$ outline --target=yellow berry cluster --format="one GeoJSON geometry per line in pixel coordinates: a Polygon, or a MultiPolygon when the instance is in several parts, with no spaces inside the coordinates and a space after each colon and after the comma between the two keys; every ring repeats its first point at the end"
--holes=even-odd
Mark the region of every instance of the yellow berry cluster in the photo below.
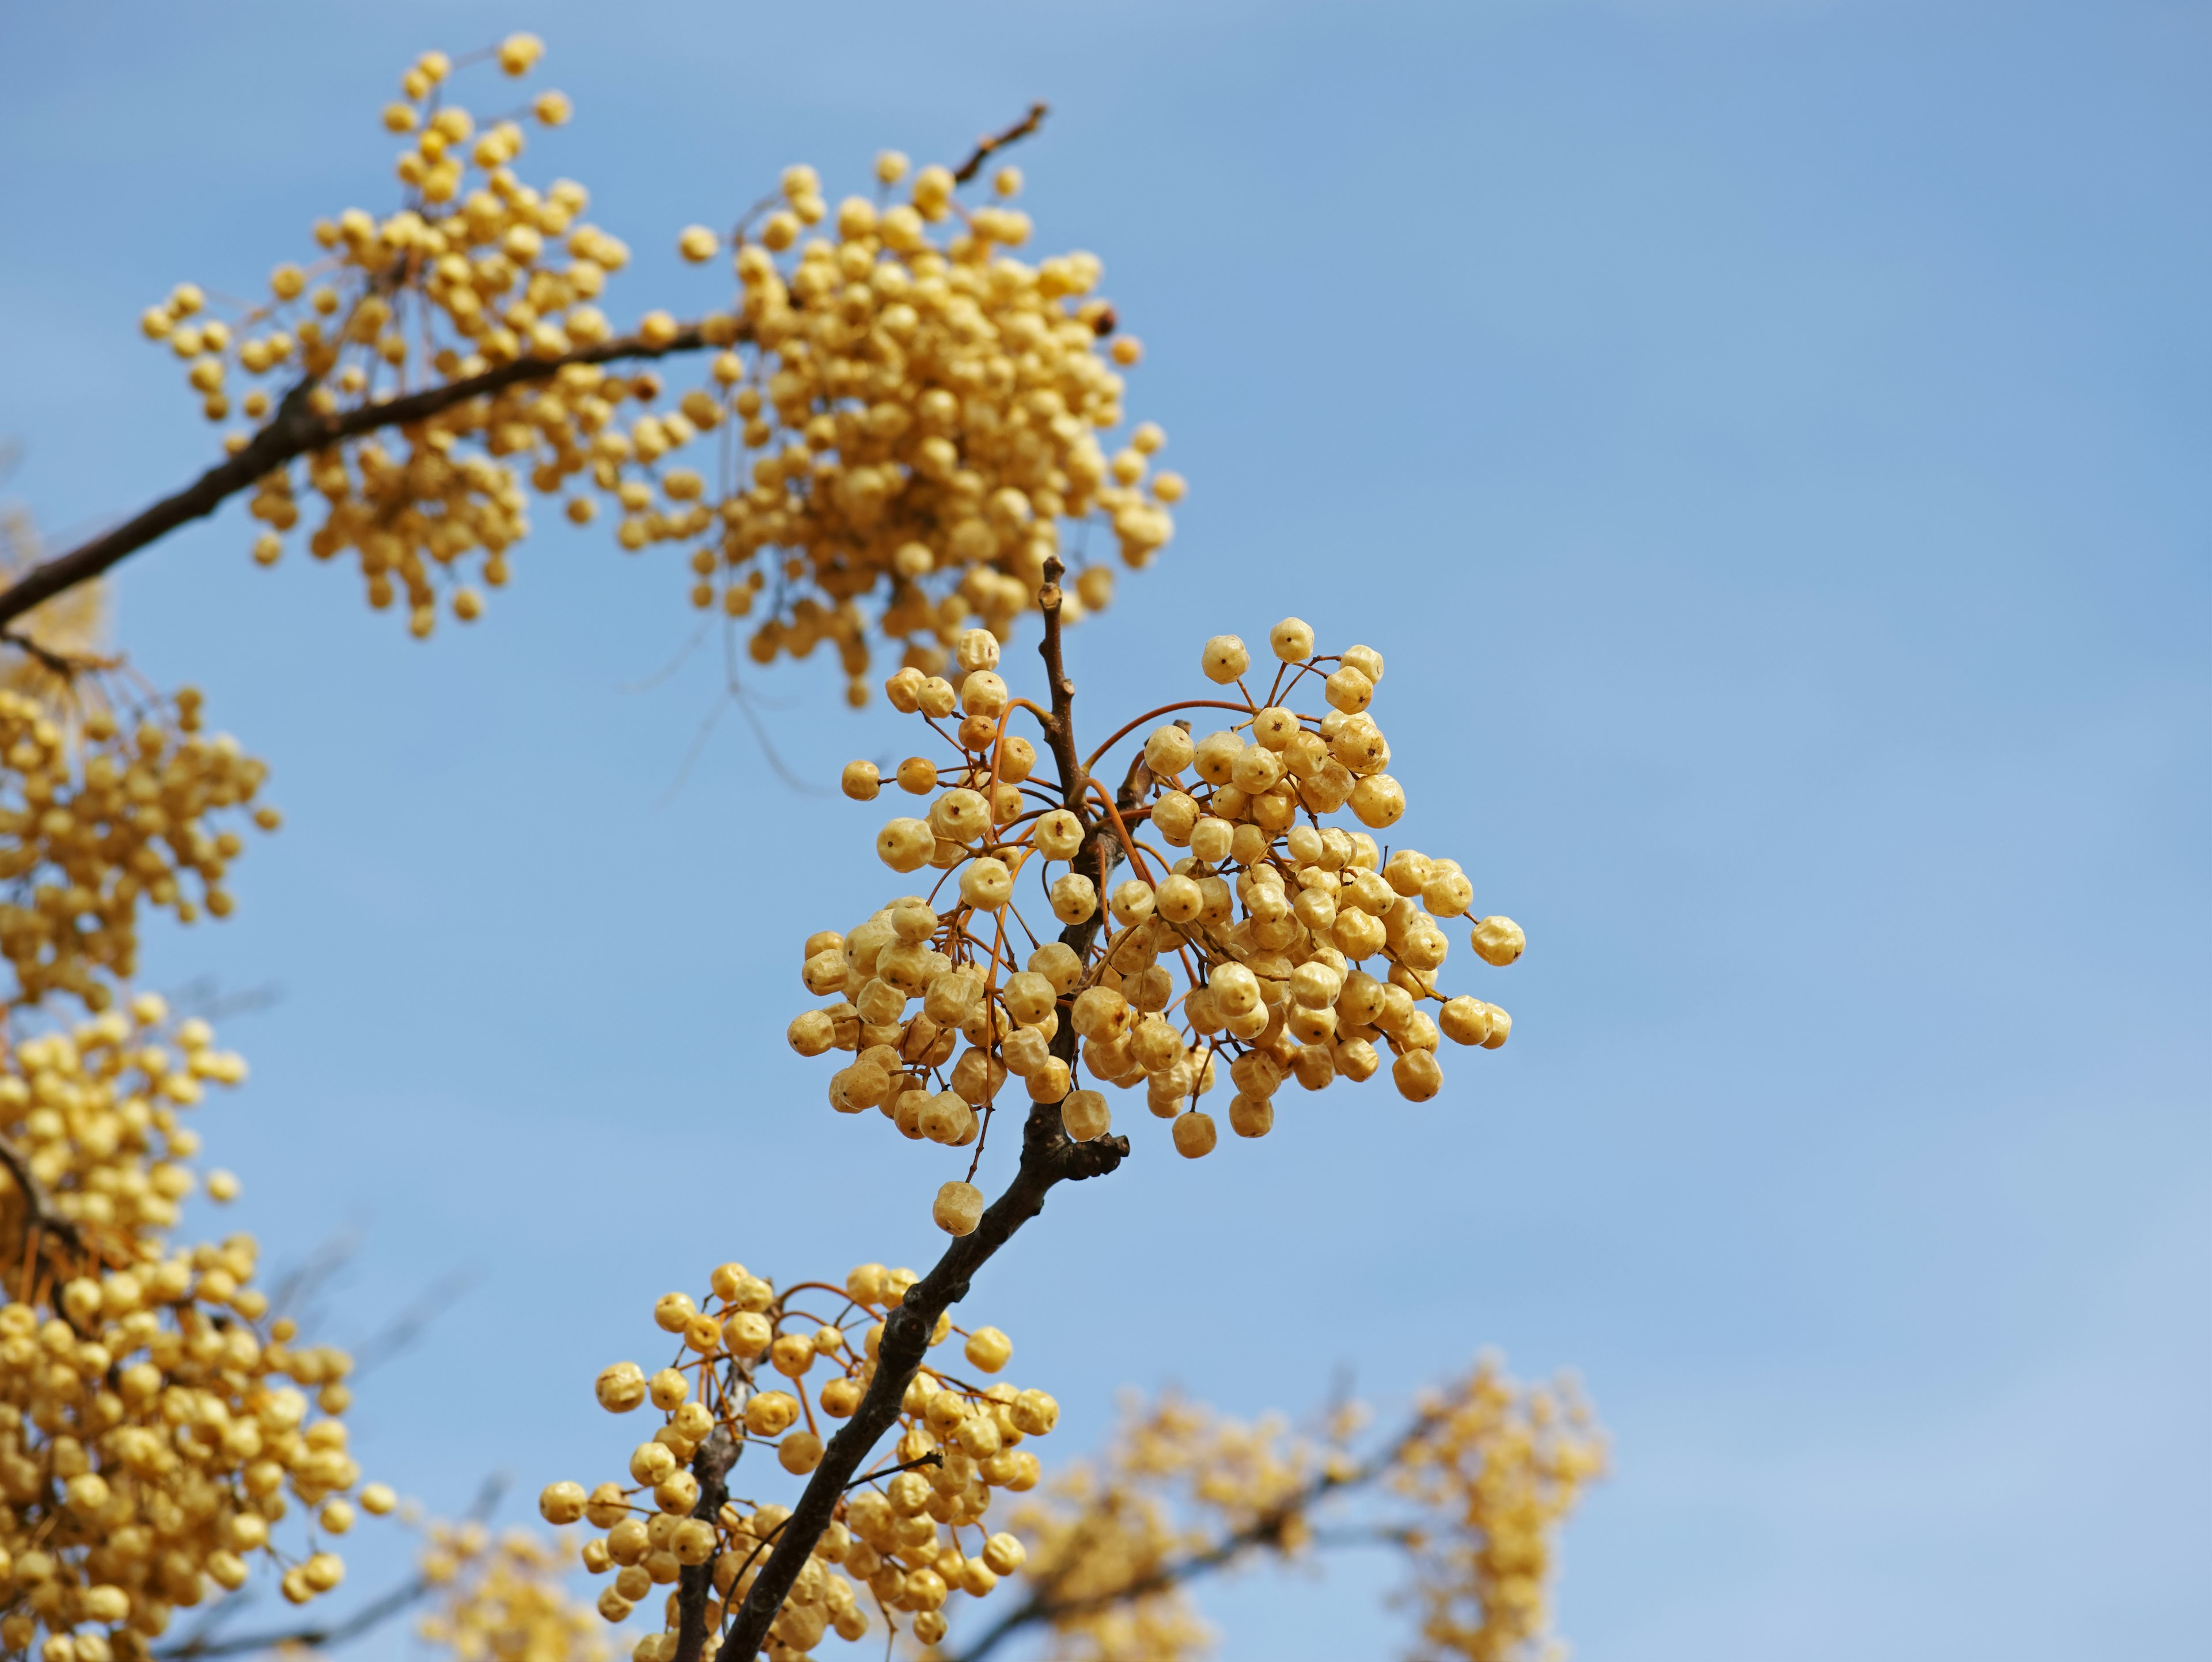
{"type": "MultiPolygon", "coordinates": [[[[177,1121],[209,1083],[235,1084],[246,1072],[238,1056],[216,1049],[204,1022],[169,1023],[160,999],[143,995],[74,1028],[22,1039],[0,1053],[0,1239],[9,1243],[0,1337],[0,1581],[11,1591],[0,1622],[0,1648],[21,1656],[37,1641],[45,1662],[134,1662],[167,1627],[173,1610],[243,1585],[255,1557],[276,1562],[285,1598],[301,1604],[339,1585],[344,1565],[322,1542],[352,1527],[359,1469],[347,1452],[348,1356],[328,1348],[295,1345],[293,1323],[269,1318],[269,1298],[253,1284],[258,1250],[251,1235],[185,1248],[167,1239],[194,1178],[179,1162],[198,1152],[198,1137],[177,1121]],[[297,1549],[279,1547],[274,1529],[296,1503],[313,1519],[297,1549]]],[[[390,1491],[370,1484],[359,1501],[371,1513],[390,1509],[390,1491]]],[[[206,1185],[218,1200],[235,1194],[235,1181],[218,1171],[206,1185]]]]}
{"type": "MultiPolygon", "coordinates": [[[[222,880],[245,846],[238,830],[217,828],[223,815],[249,807],[268,771],[227,735],[203,735],[202,697],[190,687],[167,700],[87,685],[87,696],[73,711],[15,691],[0,691],[0,951],[16,977],[15,1002],[35,1002],[50,992],[67,992],[99,1011],[112,1000],[106,977],[125,978],[135,972],[140,903],[170,910],[181,922],[228,915],[234,904],[222,880]]],[[[262,830],[275,830],[280,817],[265,806],[251,815],[262,830]]]]}
{"type": "Polygon", "coordinates": [[[479,1523],[431,1523],[421,1564],[422,1577],[434,1591],[434,1608],[417,1623],[418,1636],[467,1662],[606,1662],[611,1653],[593,1610],[571,1598],[563,1582],[573,1555],[568,1542],[514,1529],[495,1535],[479,1523]]]}
{"type": "MultiPolygon", "coordinates": [[[[966,207],[942,166],[914,171],[903,202],[885,205],[910,173],[905,156],[879,156],[876,198],[850,195],[831,212],[812,167],[787,169],[779,204],[733,234],[745,346],[714,361],[712,386],[685,396],[684,412],[702,427],[729,419],[744,448],[726,445],[716,489],[690,468],[662,472],[657,490],[624,498],[623,543],[695,541],[693,603],[737,617],[765,613],[749,643],[755,661],[804,656],[827,642],[841,654],[854,703],[865,700],[871,629],[907,645],[903,663],[934,673],[966,619],[976,618],[1003,637],[1038,598],[1045,559],[1062,551],[1061,522],[1104,521],[1128,567],[1144,567],[1173,533],[1169,506],[1185,494],[1180,476],[1151,470],[1164,434],[1145,423],[1109,457],[1098,434],[1123,422],[1123,368],[1138,361],[1139,343],[1111,332],[1113,308],[1096,295],[1100,263],[1080,253],[1025,263],[1006,253],[1030,240],[1029,216],[1005,206],[966,207]],[[873,618],[858,603],[881,596],[873,618]]],[[[1114,567],[1096,563],[1078,577],[1067,621],[1110,600],[1114,567]]],[[[687,258],[712,259],[725,241],[696,225],[679,242],[687,258]]],[[[994,180],[1001,200],[1019,191],[1018,171],[1006,167],[994,180]]]]}
{"type": "MultiPolygon", "coordinates": [[[[233,380],[282,375],[324,417],[533,361],[544,368],[397,424],[392,436],[337,441],[262,478],[250,510],[266,525],[253,555],[275,563],[310,491],[325,502],[308,546],[321,559],[353,551],[375,608],[404,598],[415,634],[434,630],[441,583],[463,622],[481,615],[481,590],[508,580],[507,551],[527,533],[526,490],[555,496],[578,525],[611,506],[622,548],[672,543],[688,550],[691,603],[757,620],[749,650],[763,664],[833,645],[856,703],[866,700],[871,633],[905,644],[905,662],[933,672],[965,619],[977,617],[1004,635],[1037,597],[1044,558],[1061,549],[1062,527],[1100,523],[1128,566],[1144,566],[1170,539],[1184,481],[1152,466],[1165,435],[1145,423],[1109,454],[1100,434],[1123,424],[1123,370],[1141,356],[1097,289],[1099,261],[1080,252],[1026,263],[1011,255],[1031,236],[1016,168],[995,174],[996,204],[969,207],[949,170],[879,156],[875,197],[849,196],[831,212],[812,167],[787,168],[780,191],[723,234],[693,225],[677,241],[695,264],[731,250],[738,284],[730,310],[707,314],[689,332],[664,309],[642,316],[635,339],[653,351],[715,350],[700,381],[664,405],[662,376],[584,362],[615,332],[595,301],[629,251],[580,217],[587,192],[566,180],[539,192],[514,172],[525,133],[512,117],[483,125],[442,94],[453,64],[434,52],[411,66],[384,124],[409,140],[396,165],[404,202],[381,220],[356,208],[314,228],[324,257],[272,272],[269,300],[228,322],[209,317],[204,291],[185,283],[141,317],[143,332],[174,351],[210,420],[231,417],[233,380]],[[712,458],[687,462],[687,447],[720,430],[712,458]]],[[[1114,567],[1085,569],[1066,617],[1109,603],[1114,567]]],[[[255,386],[236,408],[255,423],[283,413],[267,386],[255,386]]],[[[511,75],[530,69],[542,48],[521,35],[497,53],[511,75]]],[[[530,109],[541,123],[566,120],[568,101],[549,92],[530,109]]]]}
{"type": "MultiPolygon", "coordinates": [[[[1449,947],[1441,922],[1470,912],[1474,888],[1455,862],[1401,849],[1385,859],[1370,831],[1394,825],[1406,807],[1382,731],[1370,711],[1384,665],[1366,646],[1320,659],[1309,625],[1290,618],[1270,636],[1279,666],[1263,699],[1245,687],[1251,656],[1234,636],[1206,642],[1204,673],[1241,699],[1187,700],[1139,716],[1105,746],[1178,709],[1226,709],[1240,719],[1194,743],[1187,719],[1152,729],[1120,801],[1091,782],[1110,837],[1087,839],[1081,818],[1031,782],[1036,747],[1006,729],[1018,708],[1040,713],[997,675],[998,638],[980,629],[958,638],[959,683],[905,668],[885,685],[892,704],[922,718],[954,751],[949,766],[912,757],[895,770],[899,789],[931,801],[922,814],[890,819],[877,837],[878,855],[896,872],[939,872],[930,894],[899,897],[847,934],[823,930],[805,941],[800,977],[809,991],[836,1001],[797,1016],[787,1036],[800,1055],[855,1052],[829,1085],[831,1105],[846,1113],[877,1107],[908,1135],[959,1147],[977,1140],[1009,1075],[1037,1103],[1060,1103],[1068,1135],[1082,1141],[1107,1131],[1112,1116],[1102,1093],[1078,1087],[1079,1068],[1112,1087],[1145,1086],[1152,1112],[1174,1120],[1175,1147],[1194,1158],[1215,1147],[1215,1122],[1196,1106],[1224,1057],[1236,1090],[1228,1118],[1241,1136],[1267,1134],[1275,1093],[1290,1079],[1308,1089],[1374,1076],[1387,1047],[1398,1092],[1422,1102],[1441,1088],[1440,1039],[1496,1049],[1510,1032],[1506,1012],[1470,996],[1444,997],[1436,981],[1449,947]],[[1063,938],[1024,916],[1014,895],[1030,868],[1063,938]],[[1085,1043],[1075,1063],[1054,1051],[1062,1021],[1085,1043]],[[1136,874],[1113,883],[1100,851],[1126,851],[1136,874]],[[1328,709],[1317,716],[1289,707],[1316,691],[1328,709]],[[1346,808],[1365,830],[1324,823],[1346,808]],[[1145,828],[1183,855],[1173,857],[1142,838],[1145,828]]],[[[1472,927],[1473,950],[1492,965],[1514,962],[1523,936],[1510,918],[1486,916],[1472,927]]],[[[940,1192],[939,1222],[956,1234],[975,1227],[981,1195],[957,1182],[940,1192]]],[[[846,794],[871,801],[884,783],[875,764],[860,760],[844,770],[846,794]]]]}
{"type": "Polygon", "coordinates": [[[1584,1485],[1604,1473],[1607,1442],[1590,1410],[1570,1380],[1549,1387],[1517,1385],[1494,1359],[1485,1358],[1470,1375],[1424,1401],[1422,1428],[1400,1449],[1392,1477],[1397,1490],[1425,1507],[1425,1519],[1411,1537],[1414,1602],[1421,1613],[1419,1662],[1504,1662],[1535,1654],[1549,1628],[1548,1596],[1553,1539],[1584,1485]]]}
{"type": "MultiPolygon", "coordinates": [[[[142,1261],[178,1223],[180,1203],[196,1184],[185,1162],[200,1152],[200,1138],[179,1117],[202,1101],[207,1085],[235,1086],[246,1076],[244,1058],[215,1046],[210,1025],[196,1018],[173,1024],[159,995],[142,994],[70,1030],[40,1032],[0,1050],[0,1137],[37,1186],[46,1211],[73,1231],[100,1263],[126,1264],[142,1261]]],[[[39,1221],[20,1181],[0,1174],[0,1241],[21,1242],[39,1221]]],[[[238,1192],[234,1177],[218,1170],[208,1177],[210,1197],[226,1202],[238,1192]]],[[[261,1315],[249,1297],[244,1314],[261,1315]]]]}
{"type": "MultiPolygon", "coordinates": [[[[229,418],[234,377],[300,386],[309,411],[327,417],[529,358],[553,358],[609,338],[613,330],[594,301],[629,255],[622,242],[581,219],[588,192],[566,179],[541,190],[521,180],[512,165],[525,148],[524,114],[552,126],[568,119],[568,101],[556,92],[484,124],[443,95],[453,65],[442,52],[427,52],[401,77],[405,98],[385,108],[384,126],[407,139],[395,163],[404,204],[381,219],[357,207],[314,224],[317,260],[278,265],[269,278],[269,298],[229,322],[207,316],[204,293],[187,283],[141,316],[142,331],[179,356],[210,420],[229,418]]],[[[419,636],[434,628],[439,582],[449,582],[455,614],[465,620],[480,612],[482,594],[463,581],[471,562],[493,587],[507,581],[506,551],[526,533],[525,485],[507,456],[538,463],[532,482],[546,490],[560,483],[544,457],[588,444],[593,415],[611,406],[572,375],[556,387],[543,383],[457,405],[391,435],[334,445],[262,480],[249,510],[270,528],[254,544],[256,560],[273,564],[301,514],[301,484],[326,504],[308,545],[319,559],[353,551],[374,607],[387,608],[404,590],[411,628],[419,636]]],[[[502,42],[496,57],[510,76],[527,71],[543,47],[526,34],[502,42]]],[[[278,402],[265,383],[244,393],[236,411],[255,423],[271,418],[278,402]]],[[[234,453],[248,441],[242,430],[225,441],[234,453]]]]}
{"type": "Polygon", "coordinates": [[[1378,1488],[1414,1504],[1413,1513],[1370,1500],[1363,1509],[1376,1539],[1405,1550],[1412,1572],[1409,1600],[1422,1610],[1419,1662],[1521,1662],[1547,1655],[1552,1541],[1584,1485],[1604,1471],[1605,1438],[1571,1382],[1523,1387],[1486,1357],[1469,1373],[1421,1397],[1413,1425],[1364,1460],[1350,1446],[1366,1415],[1356,1403],[1333,1410],[1318,1438],[1292,1437],[1279,1415],[1247,1425],[1171,1397],[1128,1409],[1104,1456],[1077,1463],[1017,1509],[1014,1522],[1031,1540],[1023,1619],[1049,1627],[1048,1662],[1180,1662],[1209,1649],[1210,1636],[1184,1589],[1195,1571],[1231,1567],[1256,1553],[1297,1556],[1314,1544],[1327,1513],[1354,1504],[1359,1491],[1378,1488]]]}
{"type": "Polygon", "coordinates": [[[1285,1555],[1298,1550],[1310,1537],[1305,1507],[1317,1476],[1346,1464],[1344,1440],[1357,1426],[1356,1410],[1334,1415],[1323,1441],[1293,1436],[1281,1415],[1242,1422],[1170,1393],[1148,1404],[1128,1403],[1103,1455],[1077,1463],[1016,1510],[1014,1523],[1032,1543],[1024,1580],[1036,1599],[1055,1607],[1047,1655],[1062,1662],[1182,1662],[1211,1650],[1212,1635],[1172,1571],[1194,1552],[1241,1534],[1285,1555]]]}
{"type": "MultiPolygon", "coordinates": [[[[653,1308],[656,1324],[680,1340],[677,1361],[648,1377],[635,1363],[615,1363],[598,1376],[597,1399],[611,1412],[627,1413],[650,1401],[665,1423],[630,1456],[628,1482],[554,1482],[540,1496],[541,1514],[559,1526],[586,1519],[599,1531],[581,1550],[592,1574],[615,1574],[597,1606],[608,1622],[623,1622],[654,1586],[674,1586],[686,1567],[711,1566],[710,1636],[744,1599],[789,1509],[703,1489],[699,1464],[720,1455],[709,1476],[714,1484],[748,1446],[761,1446],[787,1474],[811,1474],[823,1456],[823,1422],[852,1416],[872,1379],[885,1316],[919,1277],[873,1263],[854,1268],[842,1285],[804,1282],[781,1289],[732,1263],[714,1269],[706,1300],[670,1292],[653,1308]]],[[[1052,1430],[1060,1410],[1049,1394],[1004,1384],[980,1386],[925,1361],[902,1399],[896,1451],[842,1505],[775,1622],[772,1662],[801,1657],[830,1630],[854,1641],[869,1631],[872,1603],[895,1632],[902,1623],[923,1645],[944,1636],[945,1602],[954,1592],[980,1597],[1024,1562],[1024,1547],[1011,1533],[986,1534],[982,1523],[995,1489],[1029,1490],[1040,1478],[1037,1458],[1018,1444],[1052,1430]]],[[[997,1373],[1011,1358],[1012,1342],[995,1327],[965,1332],[964,1361],[980,1374],[997,1373]]],[[[677,1643],[678,1594],[664,1601],[664,1633],[639,1645],[636,1662],[668,1662],[677,1643]]],[[[933,1345],[960,1331],[941,1318],[933,1345]]]]}

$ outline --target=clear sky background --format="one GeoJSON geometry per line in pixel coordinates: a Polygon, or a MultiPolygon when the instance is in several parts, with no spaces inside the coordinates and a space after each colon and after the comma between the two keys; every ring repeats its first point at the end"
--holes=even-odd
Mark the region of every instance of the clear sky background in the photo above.
{"type": "MultiPolygon", "coordinates": [[[[214,450],[170,357],[136,338],[134,316],[179,278],[250,294],[321,213],[391,200],[377,110],[412,53],[536,27],[580,116],[526,160],[592,186],[594,216],[640,251],[610,310],[705,307],[714,284],[673,259],[678,228],[725,220],[799,159],[842,194],[883,145],[947,160],[1039,96],[1055,111],[1022,161],[1042,247],[1091,247],[1147,358],[1130,395],[1194,486],[1172,549],[1076,639],[1073,669],[1095,721],[1194,685],[1198,642],[1295,612],[1389,654],[1381,712],[1413,799],[1406,840],[1459,858],[1533,943],[1511,971],[1461,973],[1517,1017],[1504,1051],[1459,1058],[1443,1098],[1417,1109],[1376,1086],[1287,1099],[1275,1135],[1185,1164],[1142,1113],[1123,1174],[1061,1193],[966,1306],[1016,1336],[1015,1374],[1061,1397],[1065,1457],[1109,1422],[1115,1386],[1176,1382],[1232,1410],[1310,1404],[1343,1364],[1385,1405],[1496,1342],[1524,1374],[1578,1366],[1616,1439],[1617,1468],[1569,1531],[1561,1621],[1582,1657],[1611,1662],[2199,1657],[2212,1614],[2212,1134],[2208,1134],[2208,624],[2212,15],[2185,3],[1734,3],[811,7],[0,5],[0,429],[28,445],[8,490],[66,537],[183,482],[214,450]]],[[[452,1510],[496,1466],[521,1485],[613,1473],[629,1440],[590,1403],[592,1371],[653,1350],[650,1301],[729,1256],[786,1277],[934,1254],[926,1207],[943,1160],[825,1107],[821,1072],[784,1049],[803,934],[852,923],[887,890],[867,851],[879,812],[786,789],[732,715],[671,796],[720,683],[711,651],[649,687],[693,630],[674,557],[628,560],[602,535],[542,529],[483,623],[419,646],[336,569],[252,567],[236,510],[142,556],[121,581],[123,638],[155,679],[205,686],[213,718],[272,759],[289,827],[243,862],[236,921],[154,940],[150,980],[283,987],[279,1006],[228,1027],[256,1076],[204,1126],[277,1261],[366,1219],[331,1330],[358,1338],[455,1265],[478,1279],[417,1352],[363,1383],[357,1446],[374,1470],[452,1510]]],[[[1210,1592],[1229,1662],[1386,1656],[1401,1639],[1376,1563],[1210,1592]]],[[[909,746],[896,717],[844,712],[825,664],[765,679],[777,741],[810,777],[909,746]]],[[[355,1585],[398,1573],[373,1546],[355,1585]]]]}

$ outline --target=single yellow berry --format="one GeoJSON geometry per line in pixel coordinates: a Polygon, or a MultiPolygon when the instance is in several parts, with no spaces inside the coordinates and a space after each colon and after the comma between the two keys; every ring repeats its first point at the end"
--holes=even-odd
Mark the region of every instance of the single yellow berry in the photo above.
{"type": "Polygon", "coordinates": [[[980,1224],[984,1203],[980,1190],[963,1181],[951,1181],[941,1185],[933,1207],[933,1218],[939,1227],[953,1236],[970,1234],[980,1224]]]}

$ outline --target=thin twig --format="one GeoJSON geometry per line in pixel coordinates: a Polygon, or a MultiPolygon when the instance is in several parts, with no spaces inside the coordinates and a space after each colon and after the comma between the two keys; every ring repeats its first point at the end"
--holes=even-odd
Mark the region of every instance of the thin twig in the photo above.
{"type": "Polygon", "coordinates": [[[852,1478],[844,1487],[848,1489],[925,1466],[943,1467],[944,1457],[941,1452],[933,1451],[915,1458],[889,1468],[884,1468],[861,1474],[852,1478]]]}
{"type": "Polygon", "coordinates": [[[465,1294],[477,1279],[477,1271],[464,1267],[447,1271],[374,1335],[351,1348],[355,1361],[351,1377],[356,1379],[372,1370],[391,1361],[413,1346],[437,1317],[465,1294]]]}
{"type": "Polygon", "coordinates": [[[358,1216],[319,1245],[309,1259],[287,1270],[270,1290],[270,1313],[277,1317],[291,1317],[301,1325],[307,1306],[319,1290],[349,1263],[362,1246],[365,1225],[358,1216]]]}
{"type": "Polygon", "coordinates": [[[30,656],[51,673],[66,680],[72,680],[78,675],[114,668],[118,661],[94,657],[78,657],[51,648],[25,633],[12,630],[0,630],[0,642],[30,656]]]}
{"type": "Polygon", "coordinates": [[[1049,111],[1047,103],[1035,102],[1023,119],[996,134],[980,137],[974,151],[953,174],[955,185],[969,183],[976,176],[988,159],[994,153],[1036,133],[1049,111]]]}
{"type": "Polygon", "coordinates": [[[216,1024],[270,1008],[282,1002],[286,992],[281,983],[271,983],[226,993],[216,976],[201,975],[171,991],[167,997],[173,1011],[180,1016],[197,1016],[216,1024]]]}

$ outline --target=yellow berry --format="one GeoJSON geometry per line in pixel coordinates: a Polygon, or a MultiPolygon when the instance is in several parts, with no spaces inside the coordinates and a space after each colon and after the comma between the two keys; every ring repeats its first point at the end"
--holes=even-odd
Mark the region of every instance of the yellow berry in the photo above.
{"type": "Polygon", "coordinates": [[[970,1234],[979,1225],[983,1209],[983,1198],[979,1190],[963,1181],[951,1181],[940,1186],[933,1208],[933,1218],[940,1228],[955,1236],[970,1234]]]}

